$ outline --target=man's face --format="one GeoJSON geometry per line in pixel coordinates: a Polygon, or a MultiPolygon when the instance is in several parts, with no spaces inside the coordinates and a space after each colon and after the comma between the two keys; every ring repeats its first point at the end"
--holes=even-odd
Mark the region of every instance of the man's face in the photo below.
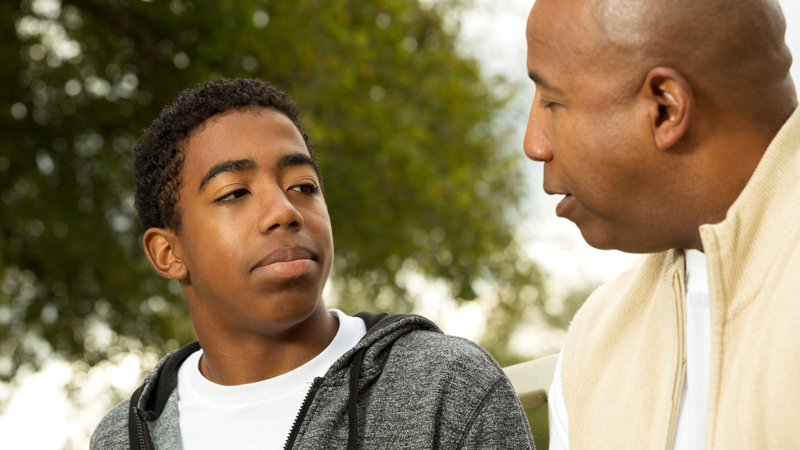
{"type": "Polygon", "coordinates": [[[266,326],[291,326],[309,317],[320,303],[322,291],[331,267],[333,252],[331,225],[315,165],[298,130],[286,116],[274,111],[261,108],[228,112],[210,119],[191,135],[186,143],[179,202],[182,227],[178,236],[179,251],[189,274],[183,281],[193,314],[199,308],[240,329],[258,329],[266,326]]]}
{"type": "Polygon", "coordinates": [[[557,215],[573,221],[579,228],[587,243],[597,248],[639,252],[653,251],[654,247],[651,237],[660,216],[668,213],[663,204],[655,208],[666,186],[658,184],[664,176],[665,162],[662,155],[655,151],[646,111],[637,100],[637,88],[620,71],[611,52],[604,54],[599,33],[592,25],[592,17],[580,0],[538,0],[533,8],[527,27],[527,68],[536,85],[536,95],[532,106],[524,142],[525,153],[531,159],[544,162],[544,189],[548,194],[566,195],[556,209],[557,215]]]}

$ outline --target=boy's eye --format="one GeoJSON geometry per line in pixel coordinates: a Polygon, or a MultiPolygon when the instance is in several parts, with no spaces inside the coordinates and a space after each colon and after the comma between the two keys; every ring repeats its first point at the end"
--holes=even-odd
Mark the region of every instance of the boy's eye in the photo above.
{"type": "Polygon", "coordinates": [[[242,197],[248,193],[247,189],[238,189],[231,192],[217,199],[216,202],[224,203],[233,201],[238,199],[242,197]]]}
{"type": "Polygon", "coordinates": [[[319,187],[313,184],[303,184],[290,187],[289,190],[297,191],[306,194],[317,194],[319,187]]]}

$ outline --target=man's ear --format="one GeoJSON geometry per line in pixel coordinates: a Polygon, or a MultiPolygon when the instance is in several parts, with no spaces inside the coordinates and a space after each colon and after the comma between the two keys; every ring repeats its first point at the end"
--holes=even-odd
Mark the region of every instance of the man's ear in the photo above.
{"type": "Polygon", "coordinates": [[[159,228],[150,228],[144,233],[143,244],[146,255],[153,268],[162,276],[168,278],[181,280],[187,277],[189,273],[183,261],[180,249],[177,246],[177,236],[170,230],[159,228]]]}
{"type": "Polygon", "coordinates": [[[663,67],[656,67],[649,72],[643,86],[643,94],[651,103],[648,113],[656,145],[661,150],[667,150],[677,143],[685,135],[688,130],[695,103],[693,91],[687,80],[674,69],[663,67]]]}

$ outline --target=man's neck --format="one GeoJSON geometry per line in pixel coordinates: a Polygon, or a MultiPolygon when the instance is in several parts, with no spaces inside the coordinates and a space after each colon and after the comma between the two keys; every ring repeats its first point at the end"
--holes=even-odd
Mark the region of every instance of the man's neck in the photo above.
{"type": "Polygon", "coordinates": [[[698,155],[691,163],[695,172],[687,175],[686,179],[698,181],[686,197],[687,205],[685,210],[687,216],[684,239],[675,247],[703,251],[703,245],[699,229],[703,225],[721,223],[727,216],[728,211],[740,196],[755,172],[763,156],[777,132],[753,132],[732,130],[729,134],[716,133],[717,138],[702,155],[698,155]]]}
{"type": "Polygon", "coordinates": [[[339,327],[339,320],[325,309],[324,304],[320,301],[311,316],[301,322],[291,326],[272,329],[268,326],[255,332],[245,328],[225,327],[217,317],[206,317],[193,311],[192,318],[199,340],[204,352],[200,362],[200,371],[205,378],[217,384],[229,386],[247,384],[265,380],[287,373],[301,366],[314,358],[327,348],[336,335],[339,327]]]}

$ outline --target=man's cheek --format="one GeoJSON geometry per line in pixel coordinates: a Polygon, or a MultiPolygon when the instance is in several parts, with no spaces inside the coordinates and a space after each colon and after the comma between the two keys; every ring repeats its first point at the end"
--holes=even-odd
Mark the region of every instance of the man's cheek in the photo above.
{"type": "Polygon", "coordinates": [[[547,137],[554,152],[559,152],[572,155],[572,154],[581,152],[582,148],[581,142],[586,134],[586,129],[580,127],[580,124],[565,118],[562,120],[557,120],[553,121],[552,131],[548,133],[547,137]]]}

